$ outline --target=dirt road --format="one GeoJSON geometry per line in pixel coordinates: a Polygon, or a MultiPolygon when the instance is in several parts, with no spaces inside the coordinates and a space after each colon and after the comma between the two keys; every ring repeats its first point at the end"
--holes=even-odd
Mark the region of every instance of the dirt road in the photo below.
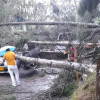
{"type": "Polygon", "coordinates": [[[44,91],[48,90],[53,84],[53,81],[56,77],[57,79],[57,74],[55,75],[47,74],[43,77],[40,77],[40,76],[36,74],[31,76],[32,77],[20,78],[21,82],[21,85],[16,87],[12,87],[11,84],[11,80],[9,74],[0,74],[0,87],[3,87],[1,88],[0,89],[0,96],[1,98],[3,94],[3,97],[5,97],[9,95],[11,95],[17,98],[15,99],[18,100],[34,100],[32,99],[31,99],[34,94],[37,94],[44,91]]]}

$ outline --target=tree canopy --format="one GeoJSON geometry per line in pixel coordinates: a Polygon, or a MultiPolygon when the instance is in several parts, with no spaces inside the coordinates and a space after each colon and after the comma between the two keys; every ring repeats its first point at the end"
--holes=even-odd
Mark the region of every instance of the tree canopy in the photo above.
{"type": "Polygon", "coordinates": [[[80,3],[78,10],[79,15],[83,16],[85,13],[87,11],[91,13],[94,12],[92,11],[96,9],[98,4],[99,4],[99,0],[81,0],[80,3]]]}

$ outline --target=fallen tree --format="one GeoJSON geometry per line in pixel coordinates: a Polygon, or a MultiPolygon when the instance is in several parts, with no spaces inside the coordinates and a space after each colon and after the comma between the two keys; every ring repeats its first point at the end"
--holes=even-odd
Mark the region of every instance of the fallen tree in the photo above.
{"type": "MultiPolygon", "coordinates": [[[[77,42],[73,41],[72,42],[66,41],[56,41],[58,42],[54,41],[29,41],[30,43],[42,45],[61,45],[65,46],[69,44],[76,45],[83,44],[81,42],[78,42],[76,41],[77,42]]],[[[95,45],[100,46],[100,43],[84,43],[84,45],[88,46],[89,45],[95,45]]]]}
{"type": "Polygon", "coordinates": [[[100,33],[100,28],[97,28],[93,29],[95,28],[91,28],[89,29],[85,29],[83,33],[90,33],[94,32],[95,33],[100,33]]]}
{"type": "MultiPolygon", "coordinates": [[[[16,55],[16,58],[26,62],[31,62],[36,63],[42,65],[48,66],[58,68],[63,68],[67,70],[75,70],[79,72],[87,74],[91,73],[94,69],[95,68],[97,67],[94,65],[90,65],[78,63],[65,61],[60,61],[56,60],[58,61],[54,60],[49,60],[45,59],[35,58],[28,57],[16,55]]],[[[44,66],[40,66],[42,67],[44,66]]]]}
{"type": "Polygon", "coordinates": [[[71,43],[68,41],[62,41],[58,42],[54,41],[28,41],[31,43],[37,44],[42,45],[40,44],[45,45],[65,45],[71,43]]]}
{"type": "Polygon", "coordinates": [[[35,22],[29,21],[31,22],[13,22],[5,23],[1,23],[0,26],[6,26],[13,25],[11,26],[16,25],[65,25],[76,26],[80,26],[85,27],[83,26],[91,28],[96,28],[100,26],[98,24],[88,23],[74,22],[35,22]]]}

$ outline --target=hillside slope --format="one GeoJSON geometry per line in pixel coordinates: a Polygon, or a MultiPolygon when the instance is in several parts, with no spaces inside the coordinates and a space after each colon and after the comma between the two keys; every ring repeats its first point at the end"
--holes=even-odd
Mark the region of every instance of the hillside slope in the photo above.
{"type": "Polygon", "coordinates": [[[87,80],[84,82],[80,83],[78,89],[75,91],[70,100],[95,100],[96,96],[96,72],[92,73],[92,74],[88,76],[87,80]]]}

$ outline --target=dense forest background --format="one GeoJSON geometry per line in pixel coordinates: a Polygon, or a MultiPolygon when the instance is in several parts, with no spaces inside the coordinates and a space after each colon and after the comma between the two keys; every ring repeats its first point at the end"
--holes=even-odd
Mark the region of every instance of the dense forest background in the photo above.
{"type": "MultiPolygon", "coordinates": [[[[94,23],[98,23],[100,22],[99,15],[100,17],[99,1],[97,0],[94,3],[94,0],[90,1],[92,0],[47,0],[49,1],[43,0],[2,0],[0,2],[0,23],[15,22],[22,22],[26,21],[39,22],[68,22],[66,21],[75,22],[81,22],[94,23]]],[[[22,47],[26,39],[27,40],[53,40],[51,41],[57,40],[57,36],[61,33],[70,34],[69,36],[73,36],[74,33],[74,40],[81,40],[85,37],[84,36],[83,34],[87,33],[86,31],[85,33],[82,31],[86,30],[86,27],[81,28],[81,31],[79,26],[75,28],[76,27],[66,26],[62,25],[62,26],[39,26],[34,26],[20,25],[18,26],[4,26],[0,27],[0,46],[3,46],[8,44],[11,45],[15,45],[18,47],[22,47]],[[42,39],[41,37],[42,35],[42,39]]],[[[67,40],[73,39],[69,37],[67,40]]],[[[87,36],[86,34],[85,36],[87,36]]]]}

